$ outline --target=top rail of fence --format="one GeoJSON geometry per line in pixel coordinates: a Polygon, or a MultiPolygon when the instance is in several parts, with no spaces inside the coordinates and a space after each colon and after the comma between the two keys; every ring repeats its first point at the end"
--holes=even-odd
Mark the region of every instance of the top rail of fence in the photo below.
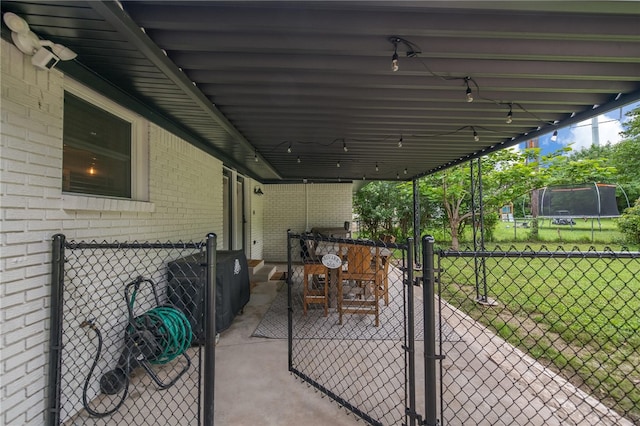
{"type": "Polygon", "coordinates": [[[486,250],[481,251],[465,250],[440,250],[436,253],[442,257],[479,258],[548,258],[569,259],[573,258],[586,259],[636,259],[640,258],[640,252],[634,251],[615,251],[606,249],[602,251],[591,250],[583,251],[575,249],[567,251],[561,248],[554,251],[549,250],[544,247],[537,251],[527,247],[522,250],[503,250],[499,249],[490,251],[486,250]]]}
{"type": "Polygon", "coordinates": [[[71,241],[65,241],[65,248],[73,250],[76,249],[203,249],[206,243],[205,241],[197,242],[169,242],[165,243],[159,242],[115,242],[111,243],[94,241],[88,242],[83,241],[79,242],[71,241]]]}

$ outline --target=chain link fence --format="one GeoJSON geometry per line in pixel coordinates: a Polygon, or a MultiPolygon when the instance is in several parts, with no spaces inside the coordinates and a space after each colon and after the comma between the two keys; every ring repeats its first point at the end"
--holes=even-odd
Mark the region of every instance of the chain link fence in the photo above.
{"type": "Polygon", "coordinates": [[[445,356],[440,365],[440,407],[443,425],[526,425],[559,424],[640,425],[640,271],[640,253],[566,249],[550,250],[543,246],[539,251],[496,248],[492,251],[440,251],[436,253],[436,285],[440,324],[447,323],[463,338],[458,342],[438,340],[438,352],[445,356]]]}
{"type": "Polygon", "coordinates": [[[332,398],[369,424],[407,424],[407,407],[412,407],[411,394],[415,385],[410,383],[407,368],[410,363],[407,348],[413,349],[413,321],[407,321],[411,317],[422,320],[419,302],[414,305],[411,286],[405,285],[409,278],[407,271],[407,246],[389,243],[355,240],[331,239],[312,234],[295,235],[289,234],[288,292],[277,297],[287,297],[289,337],[289,369],[296,375],[332,398]]]}
{"type": "Polygon", "coordinates": [[[205,321],[209,304],[207,300],[207,261],[213,242],[165,243],[124,243],[66,242],[63,236],[55,236],[54,243],[50,393],[52,424],[79,425],[170,425],[205,424],[203,402],[204,364],[211,365],[204,355],[203,345],[208,342],[205,321]],[[197,263],[175,261],[195,255],[202,260],[197,263]]]}

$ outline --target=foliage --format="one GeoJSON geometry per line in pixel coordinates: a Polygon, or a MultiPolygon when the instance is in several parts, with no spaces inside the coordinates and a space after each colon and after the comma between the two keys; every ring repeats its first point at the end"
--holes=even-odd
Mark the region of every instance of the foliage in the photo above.
{"type": "MultiPolygon", "coordinates": [[[[493,238],[497,221],[495,214],[502,206],[512,202],[516,204],[516,214],[523,216],[522,206],[529,208],[532,215],[537,214],[535,189],[551,185],[589,183],[593,182],[616,183],[622,186],[631,199],[640,198],[640,108],[628,113],[629,119],[622,134],[627,139],[615,145],[592,146],[572,153],[570,146],[541,157],[539,148],[532,148],[521,151],[507,150],[498,151],[481,158],[482,171],[485,241],[493,238]]],[[[471,224],[471,176],[469,163],[465,163],[419,179],[420,230],[426,229],[428,224],[433,228],[427,231],[432,234],[438,233],[444,226],[451,239],[452,248],[457,248],[467,226],[471,224]]],[[[357,193],[354,200],[354,211],[360,218],[363,237],[378,238],[383,234],[395,235],[400,241],[413,235],[413,182],[370,182],[357,193]]],[[[530,240],[539,240],[539,229],[535,216],[527,229],[530,240]]],[[[621,219],[621,226],[628,226],[631,216],[621,219]]]]}
{"type": "Polygon", "coordinates": [[[359,218],[362,227],[361,232],[362,236],[371,238],[375,238],[382,233],[392,233],[396,210],[398,206],[402,204],[404,200],[400,199],[395,183],[383,181],[378,181],[366,185],[356,193],[354,201],[354,209],[359,218]]]}
{"type": "Polygon", "coordinates": [[[635,202],[634,206],[625,210],[617,222],[618,227],[623,234],[625,234],[627,241],[633,244],[640,244],[640,198],[635,202]]]}

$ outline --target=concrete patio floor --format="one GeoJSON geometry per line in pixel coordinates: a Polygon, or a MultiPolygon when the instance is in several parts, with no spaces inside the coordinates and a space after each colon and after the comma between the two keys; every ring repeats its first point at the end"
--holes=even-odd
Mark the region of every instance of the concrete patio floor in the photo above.
{"type": "MultiPolygon", "coordinates": [[[[446,342],[442,350],[448,355],[444,361],[444,390],[448,406],[444,420],[452,418],[445,424],[502,425],[633,425],[630,421],[625,420],[557,375],[549,371],[534,360],[514,349],[462,313],[446,305],[442,315],[464,340],[453,343],[446,342]]],[[[260,283],[252,289],[251,298],[242,315],[237,316],[230,328],[223,332],[216,348],[215,420],[216,426],[247,425],[355,425],[363,422],[333,401],[288,372],[287,363],[287,340],[250,337],[274,299],[281,282],[269,281],[260,283]]],[[[424,390],[421,386],[423,350],[421,341],[416,341],[417,412],[424,413],[424,390]]]]}
{"type": "Polygon", "coordinates": [[[222,333],[216,349],[215,424],[219,426],[265,425],[346,426],[362,424],[356,417],[288,372],[287,359],[287,340],[250,337],[275,297],[278,285],[283,285],[275,281],[261,283],[252,289],[251,298],[242,315],[237,316],[230,328],[222,333]]]}

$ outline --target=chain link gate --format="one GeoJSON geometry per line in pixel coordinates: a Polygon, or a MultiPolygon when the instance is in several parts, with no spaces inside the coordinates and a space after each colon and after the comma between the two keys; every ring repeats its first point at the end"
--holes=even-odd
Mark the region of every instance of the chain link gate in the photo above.
{"type": "Polygon", "coordinates": [[[313,234],[294,235],[288,234],[288,269],[287,282],[289,342],[289,371],[331,398],[369,424],[378,425],[416,424],[415,339],[422,339],[422,304],[413,298],[412,269],[406,266],[412,264],[411,240],[407,245],[369,241],[327,238],[313,234]]]}
{"type": "Polygon", "coordinates": [[[63,235],[55,235],[53,244],[51,344],[49,386],[50,424],[81,425],[188,425],[213,424],[213,402],[215,334],[215,311],[215,292],[211,291],[216,262],[215,235],[210,234],[205,243],[125,243],[67,242],[63,235]]]}
{"type": "Polygon", "coordinates": [[[586,251],[557,249],[553,252],[543,246],[539,251],[497,248],[493,251],[434,251],[432,239],[430,244],[423,240],[424,257],[435,263],[432,282],[436,289],[434,297],[440,328],[433,359],[439,360],[438,394],[441,425],[640,425],[640,254],[636,252],[586,251]],[[476,273],[478,263],[484,264],[488,304],[477,301],[476,273]],[[462,338],[458,341],[443,340],[443,325],[447,325],[462,338]]]}

